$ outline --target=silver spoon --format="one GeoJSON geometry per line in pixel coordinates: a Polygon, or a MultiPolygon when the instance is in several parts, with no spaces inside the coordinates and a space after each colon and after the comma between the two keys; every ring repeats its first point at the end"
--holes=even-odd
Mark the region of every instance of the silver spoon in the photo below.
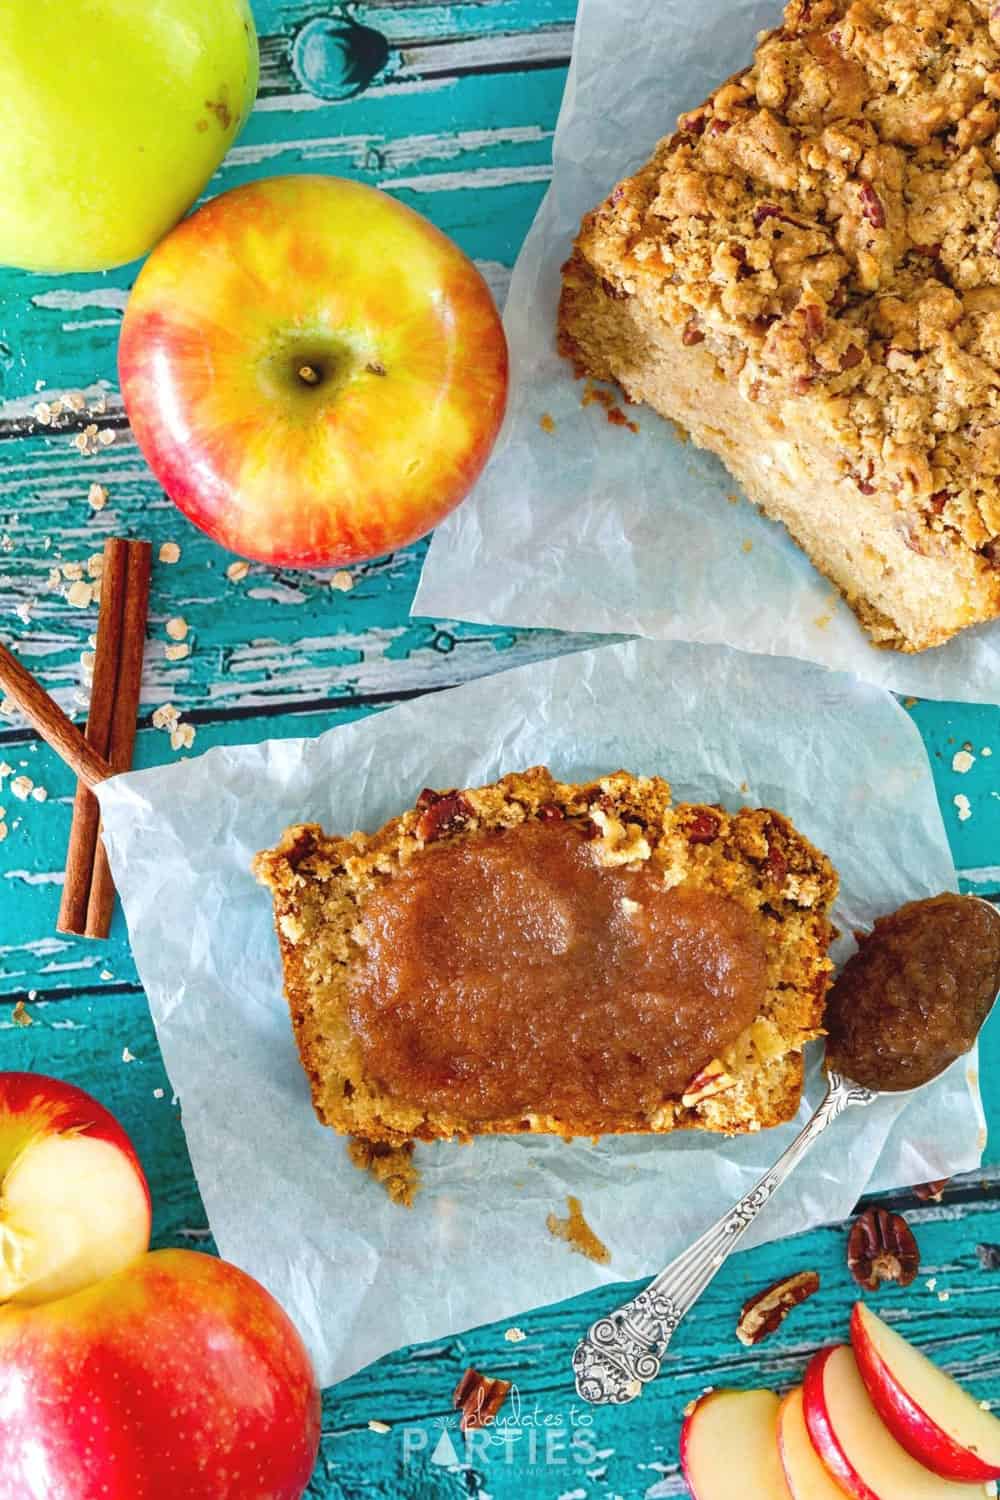
{"type": "MultiPolygon", "coordinates": [[[[659,1375],[665,1352],[682,1318],[689,1312],[772,1197],[829,1126],[851,1106],[870,1106],[882,1094],[829,1070],[827,1092],[811,1119],[769,1172],[723,1216],[673,1262],[660,1272],[642,1292],[612,1313],[596,1321],[574,1350],[573,1361],[578,1396],[589,1403],[622,1405],[631,1402],[659,1375]]],[[[968,898],[983,903],[1000,922],[1000,910],[981,897],[968,898]]],[[[889,1092],[895,1097],[915,1093],[935,1078],[915,1088],[889,1092]]]]}

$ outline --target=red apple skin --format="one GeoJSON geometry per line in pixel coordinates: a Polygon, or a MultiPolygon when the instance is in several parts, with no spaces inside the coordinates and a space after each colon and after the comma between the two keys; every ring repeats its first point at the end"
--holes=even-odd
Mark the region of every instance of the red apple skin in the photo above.
{"type": "Polygon", "coordinates": [[[810,1438],[816,1451],[831,1474],[853,1500],[881,1500],[856,1471],[844,1452],[829,1420],[823,1389],[824,1368],[828,1359],[842,1346],[832,1345],[821,1350],[812,1358],[807,1368],[803,1383],[804,1414],[810,1438]]]}
{"type": "Polygon", "coordinates": [[[292,1323],[268,1292],[238,1268],[197,1252],[167,1250],[145,1255],[118,1274],[65,1299],[33,1308],[0,1308],[0,1500],[299,1500],[313,1471],[320,1435],[320,1400],[308,1355],[292,1323]]]}
{"type": "Polygon", "coordinates": [[[115,1146],[131,1163],[145,1193],[151,1229],[152,1207],[149,1186],[139,1159],[130,1139],[115,1117],[92,1096],[74,1085],[40,1073],[9,1071],[0,1073],[0,1132],[4,1127],[3,1116],[9,1116],[13,1125],[48,1135],[78,1131],[115,1146]]]}
{"type": "Polygon", "coordinates": [[[120,385],[133,432],[160,485],[191,521],[233,552],[277,566],[322,567],[358,562],[398,549],[430,531],[466,496],[486,463],[504,417],[509,362],[502,325],[487,285],[471,261],[430,222],[387,194],[353,181],[320,175],[263,179],[231,190],[205,204],[161,242],[142,269],[125,312],[119,350],[120,385]]]}
{"type": "Polygon", "coordinates": [[[975,1454],[956,1443],[896,1382],[864,1330],[860,1311],[861,1303],[856,1303],[851,1316],[851,1342],[858,1368],[873,1406],[894,1439],[919,1463],[941,1477],[958,1481],[988,1481],[1000,1477],[1000,1469],[984,1462],[975,1454]]]}

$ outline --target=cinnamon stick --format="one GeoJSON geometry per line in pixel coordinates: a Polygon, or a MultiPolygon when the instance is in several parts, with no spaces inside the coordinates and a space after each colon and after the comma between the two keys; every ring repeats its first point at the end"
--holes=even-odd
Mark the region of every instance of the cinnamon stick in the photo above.
{"type": "Polygon", "coordinates": [[[0,644],[0,687],[17,705],[41,737],[76,773],[91,788],[112,775],[110,764],[92,748],[81,732],[63,712],[58,705],[6,647],[0,644]]]}
{"type": "MultiPolygon", "coordinates": [[[[152,550],[149,542],[131,541],[127,544],[126,575],[118,674],[111,721],[108,759],[113,772],[126,771],[131,768],[136,732],[147,624],[152,550]]],[[[85,927],[86,937],[107,938],[114,908],[115,890],[103,843],[98,841],[95,854],[85,927]]]]}
{"type": "MultiPolygon", "coordinates": [[[[85,734],[88,742],[101,756],[108,757],[113,707],[119,670],[128,543],[122,538],[108,538],[104,547],[100,605],[90,706],[85,734]]],[[[61,932],[82,935],[86,933],[87,910],[99,835],[100,811],[97,797],[81,779],[77,784],[57,928],[61,932]]]]}

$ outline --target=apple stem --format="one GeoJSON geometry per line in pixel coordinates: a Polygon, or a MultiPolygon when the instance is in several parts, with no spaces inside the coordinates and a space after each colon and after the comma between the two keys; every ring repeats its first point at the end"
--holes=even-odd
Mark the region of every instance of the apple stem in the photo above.
{"type": "Polygon", "coordinates": [[[314,367],[308,364],[299,367],[298,374],[301,380],[308,385],[317,385],[320,381],[320,375],[314,367]]]}

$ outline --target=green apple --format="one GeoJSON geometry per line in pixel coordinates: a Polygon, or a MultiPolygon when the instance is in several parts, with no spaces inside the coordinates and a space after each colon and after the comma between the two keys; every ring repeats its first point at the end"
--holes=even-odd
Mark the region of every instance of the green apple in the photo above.
{"type": "Polygon", "coordinates": [[[92,271],[126,263],[146,253],[178,221],[202,191],[247,118],[255,98],[259,66],[256,33],[248,0],[3,0],[0,17],[0,262],[30,270],[58,273],[92,271]]]}

